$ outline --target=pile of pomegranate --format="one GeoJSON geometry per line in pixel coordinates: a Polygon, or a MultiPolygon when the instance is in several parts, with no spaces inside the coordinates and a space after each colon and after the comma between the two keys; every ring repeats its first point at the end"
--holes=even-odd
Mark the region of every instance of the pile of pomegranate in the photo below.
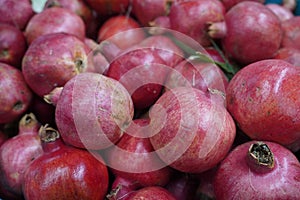
{"type": "Polygon", "coordinates": [[[295,11],[297,1],[290,0],[275,4],[262,0],[47,0],[36,9],[31,0],[0,0],[0,200],[57,200],[62,199],[103,200],[180,200],[299,199],[300,173],[300,18],[295,11]]]}

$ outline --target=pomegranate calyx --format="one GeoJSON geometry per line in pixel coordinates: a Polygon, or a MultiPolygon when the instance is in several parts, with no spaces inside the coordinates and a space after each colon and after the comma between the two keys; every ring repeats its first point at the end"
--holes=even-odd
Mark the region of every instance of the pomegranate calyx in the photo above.
{"type": "Polygon", "coordinates": [[[49,127],[49,125],[47,124],[45,125],[40,127],[39,131],[39,135],[41,139],[42,142],[47,143],[56,141],[60,136],[60,135],[57,130],[53,129],[55,128],[49,127]]]}
{"type": "Polygon", "coordinates": [[[122,187],[123,186],[119,184],[117,187],[112,189],[109,194],[106,195],[106,198],[109,200],[116,200],[117,195],[120,190],[122,187]]]}
{"type": "Polygon", "coordinates": [[[75,65],[75,70],[77,75],[78,74],[84,72],[84,71],[86,67],[86,63],[82,58],[78,58],[74,61],[75,65]]]}
{"type": "MultiPolygon", "coordinates": [[[[274,156],[268,145],[263,142],[258,141],[258,142],[253,143],[250,147],[248,153],[249,162],[256,165],[257,168],[254,169],[270,169],[274,168],[274,156]]],[[[262,173],[265,170],[261,170],[262,173]]]]}
{"type": "Polygon", "coordinates": [[[30,126],[32,124],[36,124],[37,122],[37,120],[34,114],[32,113],[27,113],[29,114],[25,114],[21,119],[19,123],[20,126],[30,126]]]}

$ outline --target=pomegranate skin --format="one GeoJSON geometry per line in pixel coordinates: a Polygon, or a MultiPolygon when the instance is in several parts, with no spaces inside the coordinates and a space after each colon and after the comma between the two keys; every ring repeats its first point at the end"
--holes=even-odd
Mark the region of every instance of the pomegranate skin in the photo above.
{"type": "Polygon", "coordinates": [[[94,69],[92,57],[88,57],[90,50],[87,45],[73,35],[65,33],[53,33],[41,36],[30,45],[23,58],[22,67],[22,72],[27,83],[35,94],[41,97],[51,92],[56,87],[60,87],[77,74],[88,71],[93,71],[94,69]]]}
{"type": "Polygon", "coordinates": [[[3,23],[9,24],[17,27],[18,29],[22,30],[26,27],[28,22],[35,14],[32,8],[31,1],[29,0],[2,0],[0,3],[0,13],[1,19],[0,17],[0,22],[3,23]]]}
{"type": "Polygon", "coordinates": [[[134,128],[127,128],[126,132],[118,142],[117,144],[107,151],[106,156],[108,165],[111,166],[111,170],[115,176],[122,177],[126,179],[130,180],[135,183],[141,187],[154,186],[162,186],[166,185],[169,181],[171,177],[173,170],[167,166],[161,161],[157,155],[153,153],[153,148],[147,135],[147,127],[145,127],[149,125],[149,119],[136,119],[132,121],[135,125],[134,128]],[[120,148],[125,151],[120,151],[119,148],[120,148]],[[143,126],[146,130],[142,129],[143,126]]]}
{"type": "MultiPolygon", "coordinates": [[[[241,2],[245,1],[247,0],[221,0],[221,1],[225,7],[227,11],[235,5],[241,2]]],[[[262,4],[265,3],[265,0],[248,0],[246,1],[251,1],[258,2],[262,4]]]]}
{"type": "Polygon", "coordinates": [[[132,12],[136,17],[140,23],[144,26],[149,26],[152,21],[156,18],[158,17],[167,15],[169,11],[169,4],[173,1],[169,0],[147,0],[141,1],[137,0],[133,0],[132,3],[132,12]]]}
{"type": "Polygon", "coordinates": [[[159,97],[161,93],[165,79],[167,75],[167,71],[170,69],[161,58],[156,50],[149,48],[139,48],[124,53],[119,56],[114,60],[110,64],[106,74],[105,75],[109,77],[119,81],[128,91],[131,95],[135,108],[141,110],[150,107],[159,97]]]}
{"type": "Polygon", "coordinates": [[[31,44],[33,40],[39,37],[39,36],[51,33],[56,33],[61,32],[68,33],[74,35],[83,41],[85,37],[85,30],[86,28],[84,22],[81,17],[76,14],[68,9],[59,7],[53,7],[44,10],[41,12],[33,16],[30,20],[27,25],[24,33],[28,44],[31,44]]]}
{"type": "Polygon", "coordinates": [[[153,200],[176,200],[176,199],[169,191],[164,188],[157,186],[153,186],[149,187],[145,187],[137,191],[125,199],[128,200],[138,200],[142,199],[153,200]]]}
{"type": "Polygon", "coordinates": [[[249,200],[252,199],[271,199],[275,200],[288,199],[299,199],[300,175],[300,166],[299,162],[292,152],[277,143],[269,142],[263,142],[268,145],[273,154],[275,163],[274,167],[267,172],[257,172],[247,164],[247,156],[249,148],[255,141],[249,141],[251,142],[244,143],[236,147],[222,162],[216,172],[213,184],[216,197],[216,199],[221,199],[225,200],[230,199],[234,200],[241,199],[249,200]]]}
{"type": "Polygon", "coordinates": [[[252,139],[261,140],[266,140],[276,142],[285,146],[289,146],[292,150],[298,150],[300,146],[297,144],[300,138],[300,117],[299,113],[300,103],[300,94],[298,84],[300,80],[300,69],[285,61],[276,59],[269,59],[256,62],[246,66],[237,73],[230,81],[226,91],[227,107],[228,110],[236,121],[243,132],[252,139]]]}
{"type": "Polygon", "coordinates": [[[5,199],[9,199],[13,197],[20,199],[23,197],[22,190],[22,184],[26,168],[30,165],[32,161],[38,157],[43,154],[41,142],[38,136],[38,130],[40,125],[36,118],[35,118],[34,114],[30,113],[23,116],[19,122],[18,129],[19,127],[19,133],[15,136],[9,139],[1,146],[0,151],[0,188],[7,191],[0,191],[0,195],[5,199]]]}
{"type": "Polygon", "coordinates": [[[119,47],[120,49],[124,50],[133,46],[137,44],[143,40],[146,36],[144,31],[136,20],[131,17],[123,15],[117,15],[119,16],[114,16],[105,21],[103,25],[100,28],[98,32],[98,37],[97,39],[99,43],[103,42],[103,41],[107,40],[113,43],[119,47]]]}
{"type": "Polygon", "coordinates": [[[25,172],[23,186],[23,191],[25,199],[38,200],[72,199],[100,200],[104,199],[106,193],[108,188],[108,170],[100,156],[96,157],[89,152],[85,150],[80,149],[65,145],[59,137],[57,140],[44,142],[43,143],[44,154],[32,162],[25,172]]]}
{"type": "Polygon", "coordinates": [[[273,58],[276,59],[281,59],[290,63],[294,65],[295,66],[300,67],[300,49],[298,49],[290,47],[283,47],[279,49],[273,58]]]}
{"type": "Polygon", "coordinates": [[[279,18],[282,22],[291,18],[295,16],[294,15],[292,11],[286,7],[282,5],[270,3],[271,4],[266,4],[266,8],[267,7],[273,11],[279,18]]]}
{"type": "Polygon", "coordinates": [[[173,88],[185,86],[190,87],[188,86],[198,89],[202,91],[206,94],[208,98],[214,98],[224,105],[225,101],[224,96],[226,92],[226,88],[228,84],[228,80],[223,71],[218,67],[212,63],[185,60],[180,63],[174,67],[174,71],[170,72],[166,80],[165,85],[166,91],[173,88]],[[217,96],[213,95],[216,94],[217,96]]]}
{"type": "Polygon", "coordinates": [[[207,27],[208,23],[223,21],[225,13],[225,9],[223,5],[220,1],[216,0],[212,0],[208,1],[204,0],[198,0],[196,1],[186,1],[176,2],[171,6],[169,15],[171,29],[178,31],[189,36],[194,39],[198,42],[203,46],[210,46],[211,44],[208,37],[207,32],[207,27]]]}
{"type": "Polygon", "coordinates": [[[238,4],[233,7],[227,12],[225,16],[226,32],[226,36],[222,40],[222,44],[224,51],[228,57],[233,59],[241,64],[248,64],[257,61],[265,59],[272,58],[276,52],[279,48],[281,43],[283,31],[282,30],[281,22],[277,16],[269,9],[267,7],[260,3],[249,1],[245,1],[238,4]]]}
{"type": "Polygon", "coordinates": [[[0,123],[9,123],[17,119],[26,112],[32,100],[33,96],[32,92],[29,88],[23,76],[22,72],[18,69],[12,66],[8,65],[4,63],[0,63],[0,89],[1,87],[0,96],[0,123]]]}
{"type": "Polygon", "coordinates": [[[2,62],[18,68],[20,68],[22,59],[24,55],[27,48],[26,40],[24,34],[17,28],[11,25],[5,24],[0,24],[0,62],[2,62]]]}
{"type": "MultiPolygon", "coordinates": [[[[165,36],[161,35],[154,35],[146,38],[142,41],[135,47],[133,48],[151,48],[156,50],[158,54],[159,57],[165,62],[167,66],[172,67],[173,67],[178,64],[178,63],[184,59],[184,54],[182,50],[169,38],[165,36]]],[[[150,29],[147,29],[150,31],[151,27],[150,29]]]]}
{"type": "Polygon", "coordinates": [[[188,87],[179,87],[168,91],[163,94],[152,107],[149,112],[152,121],[151,126],[155,135],[150,138],[151,143],[159,156],[165,163],[179,171],[191,173],[200,173],[213,167],[219,163],[227,154],[230,149],[235,137],[235,125],[233,120],[227,111],[225,107],[208,98],[203,92],[197,89],[188,87]]]}
{"type": "Polygon", "coordinates": [[[81,148],[93,149],[97,150],[106,148],[117,142],[123,134],[123,131],[133,118],[133,103],[126,89],[117,81],[97,73],[90,73],[86,72],[78,75],[73,78],[66,83],[58,100],[55,112],[55,120],[59,131],[65,143],[81,148]]]}
{"type": "Polygon", "coordinates": [[[282,21],[283,33],[283,37],[281,45],[283,47],[288,47],[295,48],[299,50],[300,50],[300,32],[298,27],[300,26],[300,16],[295,16],[290,19],[283,22],[282,21]]]}

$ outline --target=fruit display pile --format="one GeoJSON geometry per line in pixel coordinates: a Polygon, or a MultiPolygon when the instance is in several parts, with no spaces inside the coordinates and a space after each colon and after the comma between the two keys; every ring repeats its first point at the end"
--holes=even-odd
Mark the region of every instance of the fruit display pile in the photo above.
{"type": "Polygon", "coordinates": [[[277,3],[265,0],[45,0],[0,0],[0,200],[195,200],[300,199],[300,31],[299,0],[285,0],[277,3]]]}

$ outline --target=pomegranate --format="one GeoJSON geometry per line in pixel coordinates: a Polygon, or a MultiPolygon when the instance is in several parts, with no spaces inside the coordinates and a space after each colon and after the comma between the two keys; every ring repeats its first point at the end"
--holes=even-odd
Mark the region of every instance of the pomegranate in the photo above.
{"type": "Polygon", "coordinates": [[[18,68],[22,67],[21,66],[21,62],[27,48],[26,40],[24,35],[23,34],[19,29],[14,26],[7,24],[0,24],[0,62],[2,62],[18,68]]]}
{"type": "Polygon", "coordinates": [[[294,17],[294,15],[292,11],[287,8],[283,6],[278,4],[273,3],[271,4],[266,4],[266,8],[267,7],[273,11],[279,18],[282,21],[284,21],[289,19],[293,17],[294,17]]]}
{"type": "Polygon", "coordinates": [[[281,43],[283,30],[282,32],[281,22],[275,14],[263,4],[251,1],[244,1],[237,4],[228,11],[223,22],[212,23],[209,27],[208,33],[211,38],[220,38],[224,51],[229,59],[233,59],[240,64],[245,65],[257,61],[270,58],[274,55],[279,48],[281,43]]]}
{"type": "Polygon", "coordinates": [[[104,149],[116,143],[121,137],[125,129],[131,121],[133,117],[133,103],[126,89],[117,81],[113,79],[97,73],[82,73],[74,77],[66,83],[59,98],[56,106],[55,117],[57,126],[62,138],[66,143],[77,147],[91,149],[104,149]]]}
{"type": "Polygon", "coordinates": [[[24,173],[27,167],[38,157],[43,154],[42,146],[40,140],[38,136],[38,130],[40,125],[36,118],[34,114],[30,113],[23,116],[19,122],[19,131],[18,135],[8,139],[0,148],[0,178],[0,187],[6,190],[3,197],[6,198],[13,196],[21,199],[22,195],[22,186],[24,173]]]}
{"type": "Polygon", "coordinates": [[[171,29],[181,32],[189,36],[194,39],[198,42],[203,46],[210,46],[211,44],[210,40],[207,34],[207,28],[209,23],[224,21],[225,9],[222,3],[218,0],[209,0],[211,1],[203,0],[198,0],[196,1],[182,1],[173,3],[170,9],[170,13],[169,14],[171,29]]]}
{"type": "Polygon", "coordinates": [[[291,47],[281,47],[274,56],[273,58],[276,59],[281,59],[286,61],[294,65],[295,66],[300,67],[300,49],[296,49],[291,47]]]}
{"type": "Polygon", "coordinates": [[[216,199],[250,199],[297,199],[299,195],[300,179],[300,164],[294,154],[284,147],[276,143],[264,141],[252,141],[245,143],[238,146],[224,159],[217,170],[214,182],[213,184],[216,197],[216,199]]]}
{"type": "Polygon", "coordinates": [[[288,47],[295,48],[300,50],[300,31],[298,27],[299,27],[300,23],[300,16],[295,16],[290,19],[283,22],[282,21],[283,33],[283,37],[281,45],[283,47],[288,47]]]}
{"type": "Polygon", "coordinates": [[[111,170],[115,176],[122,177],[131,181],[137,184],[141,187],[152,186],[163,186],[167,184],[170,179],[172,172],[172,170],[163,163],[155,153],[148,137],[150,130],[147,128],[149,124],[149,119],[135,119],[131,125],[126,130],[126,132],[118,142],[117,144],[106,151],[107,163],[110,166],[111,170]]]}
{"type": "Polygon", "coordinates": [[[40,37],[29,46],[23,58],[22,67],[22,72],[27,83],[36,94],[41,97],[49,93],[56,87],[62,86],[71,78],[80,73],[88,71],[94,71],[92,57],[88,57],[89,49],[83,42],[73,35],[65,33],[50,33],[52,34],[47,34],[40,37]]]}
{"type": "Polygon", "coordinates": [[[55,33],[62,32],[74,35],[83,41],[85,37],[85,26],[84,22],[81,17],[76,14],[68,9],[59,7],[53,7],[44,10],[41,12],[33,16],[30,20],[27,25],[24,33],[28,44],[32,43],[34,39],[38,38],[39,36],[51,33],[55,33]]]}
{"type": "Polygon", "coordinates": [[[84,42],[90,49],[90,51],[88,55],[90,58],[91,56],[94,64],[95,72],[102,74],[106,71],[109,65],[109,63],[107,59],[105,57],[101,52],[99,44],[97,44],[94,40],[89,38],[85,38],[84,42]]]}
{"type": "Polygon", "coordinates": [[[237,73],[230,81],[226,91],[227,107],[228,110],[239,125],[242,131],[252,139],[261,140],[266,140],[276,142],[296,151],[300,148],[299,142],[300,136],[300,119],[299,115],[300,101],[300,93],[298,83],[300,80],[300,69],[285,61],[277,59],[270,59],[255,62],[246,66],[237,73]]]}
{"type": "Polygon", "coordinates": [[[196,88],[203,91],[209,98],[214,98],[223,105],[225,101],[225,94],[226,88],[228,84],[228,80],[223,71],[219,67],[212,63],[204,62],[197,60],[185,60],[180,63],[174,67],[174,71],[170,72],[166,80],[165,84],[165,88],[168,90],[173,88],[185,86],[190,87],[196,88]]]}
{"type": "Polygon", "coordinates": [[[165,62],[162,60],[157,51],[150,48],[140,48],[129,51],[122,54],[110,63],[106,76],[114,79],[119,81],[128,91],[131,95],[135,108],[136,109],[144,109],[150,107],[159,97],[161,93],[163,86],[169,67],[165,66],[165,62]]]}
{"type": "Polygon", "coordinates": [[[106,16],[110,16],[118,14],[124,14],[127,10],[129,6],[130,2],[130,0],[109,0],[111,1],[103,0],[86,0],[86,1],[90,6],[92,9],[96,11],[99,15],[106,16]]]}
{"type": "Polygon", "coordinates": [[[78,15],[82,18],[86,25],[91,21],[93,16],[91,8],[86,4],[84,0],[48,0],[45,2],[44,9],[45,9],[53,7],[60,7],[68,9],[72,11],[78,15]]]}
{"type": "Polygon", "coordinates": [[[162,16],[166,16],[169,12],[169,9],[173,1],[174,0],[146,0],[142,1],[138,0],[133,0],[132,3],[132,13],[143,26],[149,26],[149,23],[158,17],[162,16]]]}
{"type": "Polygon", "coordinates": [[[124,50],[142,41],[146,36],[144,31],[141,27],[136,20],[129,16],[121,15],[117,15],[119,16],[114,16],[105,21],[103,25],[100,28],[98,32],[98,42],[100,43],[107,40],[114,43],[116,45],[121,49],[124,50]]]}
{"type": "Polygon", "coordinates": [[[138,190],[134,193],[133,193],[128,197],[124,200],[138,200],[142,199],[153,200],[176,200],[176,198],[166,189],[162,187],[158,186],[148,186],[150,187],[145,187],[138,190]]]}
{"type": "Polygon", "coordinates": [[[4,23],[9,24],[15,26],[19,29],[22,30],[26,27],[28,22],[35,14],[32,8],[31,1],[29,0],[1,0],[0,3],[0,14],[1,18],[0,19],[0,23],[4,23]]]}
{"type": "Polygon", "coordinates": [[[8,65],[4,63],[0,63],[0,106],[1,104],[0,111],[0,123],[9,123],[16,120],[24,114],[28,108],[31,102],[32,98],[32,92],[27,85],[22,74],[20,70],[12,66],[8,65]]]}
{"type": "Polygon", "coordinates": [[[103,200],[108,188],[109,181],[107,168],[100,155],[96,157],[85,150],[72,147],[64,144],[60,138],[57,130],[43,125],[40,129],[39,133],[42,143],[44,154],[37,158],[29,165],[24,174],[23,191],[25,199],[37,200],[62,199],[96,199],[103,200]]]}
{"type": "MultiPolygon", "coordinates": [[[[246,1],[246,0],[221,0],[221,1],[225,7],[227,11],[235,5],[241,2],[246,1]]],[[[262,4],[265,3],[265,0],[247,0],[248,1],[252,1],[257,2],[262,4]]]]}
{"type": "Polygon", "coordinates": [[[160,35],[154,35],[146,38],[138,44],[135,48],[148,48],[155,49],[157,52],[160,58],[165,62],[167,66],[172,67],[173,67],[177,64],[184,59],[184,53],[168,36],[160,35]]]}
{"type": "Polygon", "coordinates": [[[159,156],[165,163],[179,171],[191,173],[199,173],[208,170],[216,165],[226,156],[232,145],[235,135],[235,125],[233,120],[223,105],[220,105],[208,97],[200,90],[189,87],[178,87],[164,93],[151,108],[149,113],[153,135],[150,139],[151,143],[159,156]]]}

